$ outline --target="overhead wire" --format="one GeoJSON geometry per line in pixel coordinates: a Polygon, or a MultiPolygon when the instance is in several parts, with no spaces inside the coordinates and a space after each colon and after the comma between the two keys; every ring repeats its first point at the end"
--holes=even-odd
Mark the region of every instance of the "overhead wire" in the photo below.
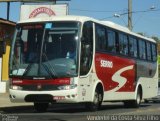
{"type": "MultiPolygon", "coordinates": [[[[153,12],[160,11],[160,9],[151,10],[150,9],[148,10],[138,11],[134,11],[130,12],[133,14],[138,13],[140,13],[153,12]]],[[[116,16],[113,15],[108,17],[102,18],[100,20],[110,19],[108,18],[114,18],[116,16]]],[[[129,12],[125,12],[117,15],[121,16],[129,14],[129,12]]]]}
{"type": "Polygon", "coordinates": [[[75,11],[89,12],[96,12],[101,13],[105,13],[109,12],[107,13],[111,12],[110,13],[114,12],[118,12],[123,11],[125,10],[119,10],[113,11],[99,10],[94,10],[84,9],[70,8],[70,10],[75,11]]]}

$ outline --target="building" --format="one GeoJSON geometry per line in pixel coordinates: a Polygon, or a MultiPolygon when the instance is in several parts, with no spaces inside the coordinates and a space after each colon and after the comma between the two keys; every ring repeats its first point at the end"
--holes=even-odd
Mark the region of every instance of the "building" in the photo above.
{"type": "Polygon", "coordinates": [[[0,92],[5,92],[6,90],[6,83],[9,79],[9,73],[8,75],[9,67],[8,69],[9,64],[8,66],[9,60],[9,55],[11,42],[13,35],[16,23],[12,22],[13,21],[8,21],[4,19],[0,18],[0,43],[2,43],[0,47],[0,53],[1,53],[0,56],[0,92]],[[1,52],[3,51],[5,50],[5,53],[1,52]]]}

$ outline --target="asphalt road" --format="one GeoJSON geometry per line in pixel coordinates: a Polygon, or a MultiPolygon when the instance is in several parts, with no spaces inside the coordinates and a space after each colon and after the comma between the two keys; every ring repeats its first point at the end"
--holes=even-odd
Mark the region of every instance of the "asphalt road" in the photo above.
{"type": "Polygon", "coordinates": [[[145,120],[145,121],[149,120],[154,121],[159,121],[160,119],[160,103],[142,103],[140,108],[125,108],[122,103],[103,103],[103,104],[102,108],[98,111],[94,112],[90,112],[85,109],[83,105],[79,105],[75,104],[71,105],[56,105],[50,106],[47,112],[41,113],[37,113],[34,109],[32,105],[17,106],[5,107],[1,107],[0,109],[1,117],[2,121],[83,121],[96,120],[100,121],[104,120],[108,121],[125,120],[133,120],[140,121],[145,120]]]}

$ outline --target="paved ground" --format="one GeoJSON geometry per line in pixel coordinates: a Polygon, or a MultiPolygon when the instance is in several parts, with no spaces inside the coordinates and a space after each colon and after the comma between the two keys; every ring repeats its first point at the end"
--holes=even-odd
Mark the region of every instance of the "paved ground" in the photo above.
{"type": "Polygon", "coordinates": [[[4,93],[6,94],[0,94],[0,121],[50,121],[82,121],[94,120],[103,121],[101,120],[111,121],[124,120],[122,121],[130,120],[143,121],[141,120],[150,121],[159,121],[160,119],[160,103],[142,103],[142,105],[138,108],[125,108],[122,103],[103,103],[102,108],[98,111],[94,112],[90,112],[85,109],[84,106],[80,105],[64,105],[58,104],[60,105],[55,104],[50,106],[46,112],[42,113],[38,113],[34,110],[33,105],[32,103],[12,103],[10,102],[8,93],[4,93]]]}
{"type": "Polygon", "coordinates": [[[10,102],[9,95],[8,93],[0,93],[0,108],[5,107],[19,106],[32,105],[34,104],[31,103],[14,103],[10,102]]]}

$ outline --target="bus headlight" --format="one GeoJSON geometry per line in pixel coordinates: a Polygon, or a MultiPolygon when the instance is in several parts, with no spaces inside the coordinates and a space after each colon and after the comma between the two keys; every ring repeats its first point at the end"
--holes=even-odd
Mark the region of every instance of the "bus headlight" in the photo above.
{"type": "Polygon", "coordinates": [[[12,87],[11,85],[11,89],[16,90],[20,90],[24,89],[20,86],[13,85],[12,87]]]}
{"type": "Polygon", "coordinates": [[[78,86],[75,84],[73,85],[67,85],[59,86],[58,89],[61,90],[68,90],[73,89],[78,86]]]}

